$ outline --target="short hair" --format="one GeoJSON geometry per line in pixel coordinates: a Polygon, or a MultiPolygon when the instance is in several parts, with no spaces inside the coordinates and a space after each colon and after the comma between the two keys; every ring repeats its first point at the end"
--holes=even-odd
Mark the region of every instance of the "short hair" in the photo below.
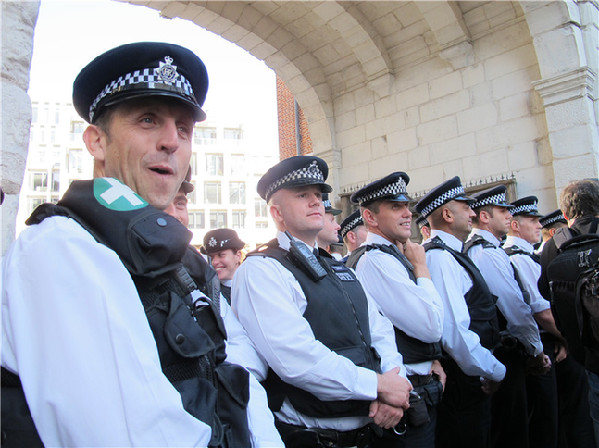
{"type": "Polygon", "coordinates": [[[473,211],[476,213],[476,217],[472,217],[472,222],[477,225],[479,224],[480,220],[480,213],[481,211],[485,211],[492,217],[493,217],[493,213],[494,205],[483,205],[485,206],[478,207],[473,211]]]}
{"type": "Polygon", "coordinates": [[[560,208],[568,219],[574,219],[583,216],[599,216],[599,180],[595,179],[583,179],[581,180],[571,181],[562,191],[560,197],[560,208]]]}

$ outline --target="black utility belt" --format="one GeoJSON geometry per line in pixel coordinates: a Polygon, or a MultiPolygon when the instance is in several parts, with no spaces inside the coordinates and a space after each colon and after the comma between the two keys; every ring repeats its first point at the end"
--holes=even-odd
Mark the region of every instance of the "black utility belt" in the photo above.
{"type": "Polygon", "coordinates": [[[286,446],[297,446],[292,443],[297,442],[299,446],[320,446],[327,446],[331,443],[339,447],[367,447],[372,441],[376,439],[375,429],[370,425],[347,431],[340,431],[332,429],[310,428],[289,424],[276,419],[275,424],[286,446]]]}

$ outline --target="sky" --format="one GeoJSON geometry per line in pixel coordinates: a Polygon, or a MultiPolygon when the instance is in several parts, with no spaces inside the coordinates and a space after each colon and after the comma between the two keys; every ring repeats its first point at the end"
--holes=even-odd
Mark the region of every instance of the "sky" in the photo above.
{"type": "Polygon", "coordinates": [[[46,101],[71,102],[73,81],[81,69],[95,57],[112,48],[125,43],[144,41],[159,41],[179,44],[193,50],[205,63],[209,77],[209,89],[204,107],[209,119],[223,118],[229,126],[244,124],[244,129],[259,136],[267,146],[275,145],[278,150],[275,73],[263,63],[238,46],[186,20],[161,18],[158,11],[144,6],[136,6],[111,0],[42,0],[35,30],[29,95],[33,100],[46,101]]]}

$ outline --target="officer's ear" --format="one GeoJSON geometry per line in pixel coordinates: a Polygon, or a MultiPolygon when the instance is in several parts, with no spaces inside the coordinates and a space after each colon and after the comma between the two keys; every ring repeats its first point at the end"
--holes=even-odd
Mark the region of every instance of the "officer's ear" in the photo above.
{"type": "Polygon", "coordinates": [[[378,223],[376,217],[376,216],[371,210],[367,208],[363,208],[362,213],[362,218],[367,228],[371,228],[376,227],[378,223]]]}
{"type": "Polygon", "coordinates": [[[449,205],[445,205],[447,206],[442,206],[442,210],[441,215],[443,220],[448,223],[452,223],[454,221],[453,212],[453,211],[449,205]]]}
{"type": "Polygon", "coordinates": [[[513,232],[519,232],[519,223],[517,219],[512,218],[510,222],[510,226],[513,232]]]}
{"type": "Polygon", "coordinates": [[[107,137],[105,132],[98,126],[92,124],[87,127],[83,134],[83,139],[88,151],[93,157],[95,162],[105,163],[107,137]]]}

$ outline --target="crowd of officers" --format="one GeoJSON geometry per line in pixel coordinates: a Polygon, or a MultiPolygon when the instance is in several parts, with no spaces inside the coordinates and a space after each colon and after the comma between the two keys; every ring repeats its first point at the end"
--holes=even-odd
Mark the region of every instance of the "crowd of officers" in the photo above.
{"type": "Polygon", "coordinates": [[[258,181],[257,192],[267,203],[278,231],[274,239],[240,259],[244,243],[232,229],[214,229],[205,235],[202,254],[190,245],[185,195],[191,191],[189,166],[193,123],[203,119],[208,74],[201,60],[187,49],[171,44],[147,42],[120,46],[94,59],[76,78],[73,95],[75,108],[90,125],[83,138],[94,159],[94,180],[74,182],[58,204],[45,204],[33,213],[27,229],[3,259],[2,320],[2,446],[109,446],[312,447],[505,448],[595,447],[584,370],[570,358],[547,301],[536,288],[540,270],[535,252],[542,228],[548,231],[565,221],[558,211],[542,218],[534,195],[506,203],[506,188],[500,185],[468,197],[458,177],[442,182],[415,204],[424,241],[420,244],[410,241],[413,217],[406,173],[397,171],[367,185],[350,196],[357,209],[338,224],[339,211],[331,205],[327,163],[315,156],[295,156],[277,163],[258,181]],[[348,254],[333,254],[341,239],[348,254]]]}

